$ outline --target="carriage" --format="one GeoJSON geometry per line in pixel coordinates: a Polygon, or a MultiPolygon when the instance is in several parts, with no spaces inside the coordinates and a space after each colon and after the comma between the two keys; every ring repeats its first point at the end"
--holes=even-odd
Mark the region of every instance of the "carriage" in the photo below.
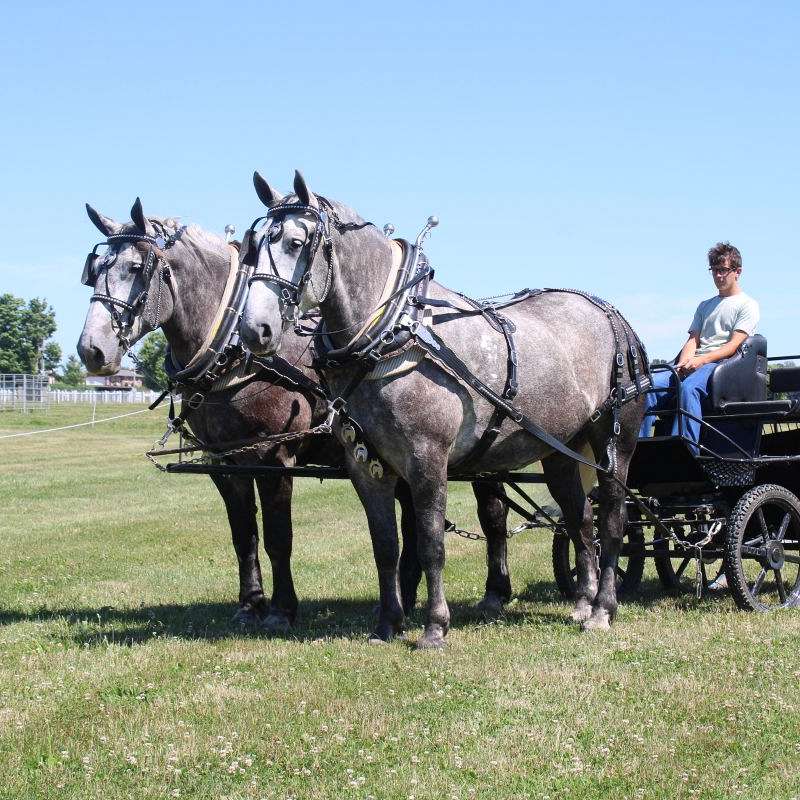
{"type": "MultiPolygon", "coordinates": [[[[412,497],[420,481],[440,493],[446,480],[471,481],[479,503],[506,506],[491,516],[486,600],[492,608],[511,594],[502,538],[532,527],[552,529],[554,578],[563,594],[577,596],[572,618],[587,629],[608,628],[616,611],[616,591],[631,593],[641,582],[646,557],[651,556],[663,585],[674,590],[693,575],[699,596],[724,575],[740,608],[760,611],[800,605],[800,491],[797,478],[800,368],[767,357],[764,337],[753,337],[715,370],[698,453],[688,438],[662,435],[671,415],[691,416],[684,407],[660,413],[654,436],[635,441],[641,413],[628,403],[650,387],[638,338],[615,307],[585,292],[566,289],[527,289],[501,300],[475,301],[437,284],[438,298],[426,294],[433,273],[420,248],[426,234],[438,222],[432,216],[413,245],[389,241],[346,207],[324,199],[325,211],[298,174],[294,183],[300,202],[284,204],[258,175],[253,181],[270,217],[311,216],[316,222],[299,283],[283,276],[275,263],[260,271],[261,244],[255,245],[255,222],[239,252],[222,242],[205,245],[214,258],[216,287],[207,304],[216,321],[190,320],[206,340],[189,363],[172,376],[188,399],[149,458],[200,451],[203,455],[160,467],[172,473],[209,473],[235,513],[229,515],[240,565],[240,615],[261,615],[265,603],[255,552],[255,505],[224,496],[237,477],[280,480],[303,476],[338,478],[350,474],[363,503],[375,503],[369,529],[388,565],[396,556],[394,492],[374,491],[384,477],[383,462],[369,431],[398,416],[396,408],[377,413],[375,386],[388,376],[422,380],[414,368],[423,356],[433,361],[437,386],[450,383],[438,396],[440,416],[467,386],[494,407],[479,439],[456,458],[453,472],[426,404],[423,417],[435,444],[423,458],[411,458],[420,476],[401,475],[426,544],[411,548],[427,560],[429,619],[418,647],[442,647],[450,619],[441,585],[443,519],[429,496],[412,497]],[[298,340],[308,333],[297,316],[303,287],[324,287],[308,306],[321,308],[334,278],[332,218],[339,236],[348,231],[363,244],[363,257],[386,272],[371,277],[384,283],[376,317],[374,286],[362,286],[363,272],[340,260],[338,280],[348,281],[342,296],[359,297],[360,332],[345,346],[334,350],[315,327],[315,372],[329,390],[336,369],[354,360],[352,376],[331,392],[277,354],[286,322],[293,322],[298,340]],[[242,441],[216,433],[205,444],[190,434],[190,446],[165,450],[164,443],[211,392],[247,391],[251,377],[276,393],[272,403],[287,403],[286,387],[305,397],[308,419],[295,430],[267,433],[261,416],[246,422],[260,432],[242,441]],[[497,373],[505,362],[506,380],[502,395],[483,382],[432,330],[433,308],[445,309],[443,320],[472,318],[503,335],[492,352],[497,373]],[[524,334],[513,344],[518,325],[536,326],[530,310],[511,321],[509,307],[538,297],[561,331],[569,314],[574,347],[558,341],[563,365],[584,352],[582,377],[557,370],[559,384],[524,334]],[[345,451],[332,461],[264,464],[255,452],[332,432],[336,420],[345,451]],[[551,388],[542,422],[572,429],[575,445],[594,452],[578,452],[515,405],[519,345],[533,386],[551,388]],[[606,524],[594,513],[600,588],[592,564],[592,517],[583,492],[575,491],[581,465],[597,476],[606,524]],[[497,461],[480,462],[506,418],[530,434],[497,461]],[[545,482],[566,515],[538,505],[522,486],[545,482]],[[278,285],[275,308],[265,309],[244,286],[257,281],[278,285]],[[543,460],[544,471],[503,472],[503,467],[543,460]],[[564,397],[592,397],[589,417],[582,402],[565,415],[564,397]],[[354,418],[348,407],[353,391],[368,383],[354,418]],[[526,522],[506,532],[505,511],[518,512],[526,522]],[[593,462],[592,455],[606,450],[606,466],[593,462]],[[608,387],[604,363],[612,366],[611,393],[608,387]],[[243,374],[243,390],[229,381],[243,374]]],[[[96,289],[91,299],[105,308],[81,357],[118,361],[135,336],[179,312],[171,264],[161,252],[175,245],[184,230],[144,216],[137,198],[131,230],[87,208],[94,224],[108,236],[107,246],[142,244],[145,278],[132,303],[97,287],[97,276],[112,269],[118,251],[99,263],[94,251],[88,256],[85,282],[96,289]]],[[[374,636],[386,642],[402,628],[404,608],[413,606],[421,570],[416,558],[406,576],[414,580],[400,607],[396,583],[381,582],[381,612],[374,636]]],[[[276,583],[266,619],[289,625],[297,604],[288,568],[289,548],[269,551],[276,583]]],[[[282,238],[286,226],[281,221],[259,230],[261,243],[282,238]]],[[[540,416],[543,394],[528,389],[528,409],[540,416]]],[[[278,536],[291,542],[291,531],[278,527],[278,536]]],[[[414,423],[404,445],[420,432],[414,423]]],[[[290,493],[279,498],[287,510],[290,493]]]]}
{"type": "MultiPolygon", "coordinates": [[[[800,368],[791,362],[798,356],[768,357],[766,338],[758,335],[748,338],[735,356],[719,364],[713,372],[696,455],[687,437],[668,435],[674,415],[689,415],[679,404],[672,410],[659,412],[653,436],[640,439],[628,473],[627,525],[618,574],[618,591],[631,595],[640,585],[646,558],[652,558],[662,586],[673,593],[692,583],[699,597],[710,589],[727,585],[739,609],[758,611],[800,606],[800,390],[800,368]]],[[[556,530],[553,543],[553,565],[558,588],[566,597],[574,594],[574,556],[568,536],[556,530]]],[[[659,365],[654,370],[671,370],[674,382],[681,380],[671,365],[659,365]]]]}

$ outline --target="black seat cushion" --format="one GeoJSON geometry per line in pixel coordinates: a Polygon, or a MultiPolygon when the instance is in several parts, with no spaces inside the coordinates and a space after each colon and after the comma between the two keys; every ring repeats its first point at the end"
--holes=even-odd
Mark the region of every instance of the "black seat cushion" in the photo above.
{"type": "Polygon", "coordinates": [[[757,334],[746,339],[734,355],[718,364],[712,374],[709,387],[709,406],[713,409],[720,409],[723,405],[734,402],[750,402],[766,400],[767,394],[767,340],[762,336],[757,334]]]}

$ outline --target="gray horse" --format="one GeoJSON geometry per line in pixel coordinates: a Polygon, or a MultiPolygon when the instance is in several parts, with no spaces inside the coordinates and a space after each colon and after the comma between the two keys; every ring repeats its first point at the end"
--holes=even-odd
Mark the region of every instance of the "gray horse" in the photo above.
{"type": "MultiPolygon", "coordinates": [[[[160,276],[154,274],[146,301],[129,322],[125,337],[130,345],[152,330],[162,327],[175,360],[185,366],[200,349],[216,312],[232,267],[232,249],[221,238],[193,225],[181,229],[173,219],[146,218],[138,198],[131,211],[132,224],[121,224],[86,206],[90,219],[105,236],[123,234],[174,237],[174,244],[166,251],[159,251],[159,270],[168,263],[170,274],[163,287],[160,276]]],[[[298,605],[291,572],[292,529],[291,514],[292,478],[284,476],[260,476],[254,480],[245,476],[211,476],[225,504],[239,567],[239,607],[233,620],[243,625],[259,624],[268,631],[283,631],[294,622],[298,605]],[[255,493],[256,488],[261,501],[265,548],[271,561],[273,584],[271,600],[265,598],[259,561],[255,493]]],[[[263,373],[251,376],[237,385],[214,392],[187,417],[194,434],[209,445],[290,431],[302,432],[324,420],[328,408],[316,394],[282,385],[263,373]]],[[[490,546],[490,563],[484,607],[495,612],[510,597],[511,589],[506,565],[505,534],[506,511],[497,494],[497,487],[476,484],[480,518],[490,546]]],[[[91,303],[77,349],[84,363],[94,374],[112,374],[119,369],[124,350],[111,313],[126,307],[99,300],[91,303]]],[[[132,305],[145,287],[141,268],[148,254],[148,242],[124,242],[113,245],[108,264],[102,271],[94,291],[132,305]]],[[[287,465],[310,463],[341,465],[343,458],[339,444],[329,437],[310,437],[234,458],[236,463],[287,465]]],[[[414,607],[421,571],[416,553],[413,507],[407,485],[398,481],[397,494],[400,502],[404,545],[401,572],[403,606],[407,613],[414,607]]],[[[288,332],[282,346],[283,356],[312,380],[319,378],[305,363],[308,341],[288,332]]]]}
{"type": "MultiPolygon", "coordinates": [[[[577,602],[572,617],[587,629],[608,629],[617,611],[615,574],[624,525],[624,494],[619,482],[625,480],[642,416],[641,399],[620,408],[618,436],[613,436],[611,415],[607,413],[592,421],[593,413],[608,400],[616,345],[607,314],[582,296],[556,292],[542,294],[507,308],[503,313],[516,327],[520,385],[515,407],[574,450],[589,446],[596,459],[608,459],[608,472],[599,472],[601,558],[599,578],[592,541],[592,510],[583,490],[577,463],[506,418],[495,441],[473,467],[476,472],[500,473],[542,460],[547,486],[560,507],[577,552],[577,602]]],[[[380,380],[353,382],[358,366],[329,366],[322,371],[334,394],[347,393],[348,411],[388,468],[378,478],[349,458],[352,476],[369,521],[379,579],[381,631],[387,639],[404,624],[397,588],[398,547],[392,500],[395,482],[401,477],[411,487],[417,523],[418,555],[427,580],[428,602],[425,630],[417,647],[442,647],[451,620],[443,589],[444,527],[448,466],[467,459],[492,418],[493,406],[427,357],[408,373],[380,380]]],[[[303,310],[318,306],[334,347],[342,347],[363,331],[391,282],[394,244],[349,208],[313,194],[299,173],[295,174],[295,196],[284,200],[257,242],[257,272],[270,278],[252,284],[239,331],[253,353],[274,353],[281,347],[293,301],[303,310]]],[[[502,387],[507,365],[506,340],[481,318],[434,308],[433,324],[472,372],[494,387],[502,387]]],[[[466,309],[463,297],[432,281],[427,296],[466,309]]],[[[271,207],[279,200],[275,192],[260,191],[261,200],[271,207]]],[[[517,232],[511,251],[522,252],[523,236],[517,232]]]]}

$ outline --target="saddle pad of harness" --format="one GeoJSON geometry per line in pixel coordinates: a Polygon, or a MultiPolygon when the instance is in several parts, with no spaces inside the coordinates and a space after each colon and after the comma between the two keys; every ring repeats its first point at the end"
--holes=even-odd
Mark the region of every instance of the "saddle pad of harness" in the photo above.
{"type": "Polygon", "coordinates": [[[397,376],[403,374],[412,370],[426,357],[426,353],[424,349],[415,343],[413,346],[397,354],[378,362],[372,370],[365,376],[364,380],[378,380],[397,376]]]}

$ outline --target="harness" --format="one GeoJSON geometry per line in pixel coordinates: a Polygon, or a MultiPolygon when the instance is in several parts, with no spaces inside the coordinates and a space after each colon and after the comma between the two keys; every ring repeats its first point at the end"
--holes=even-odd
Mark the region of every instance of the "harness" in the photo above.
{"type": "MultiPolygon", "coordinates": [[[[323,388],[293,365],[279,356],[263,359],[253,359],[242,346],[238,332],[238,321],[246,298],[250,269],[239,264],[239,249],[230,242],[230,271],[217,311],[202,345],[186,365],[181,365],[168,346],[164,366],[170,385],[150,407],[154,408],[175,391],[183,395],[186,408],[177,415],[171,400],[169,415],[169,432],[181,429],[189,410],[198,408],[210,392],[224,390],[253,379],[262,372],[270,374],[271,378],[319,398],[326,397],[323,388]]],[[[177,293],[175,278],[168,261],[162,254],[176,243],[184,227],[169,235],[157,236],[135,233],[111,234],[105,242],[95,245],[85,260],[82,283],[95,287],[98,279],[115,263],[118,254],[117,246],[122,243],[146,242],[151,246],[142,265],[143,288],[131,303],[110,295],[106,278],[106,292],[94,292],[90,302],[103,302],[112,316],[112,327],[120,343],[143,372],[148,372],[130,348],[129,338],[135,319],[144,311],[154,278],[158,275],[158,283],[154,327],[160,323],[160,306],[163,283],[168,284],[174,303],[177,293]],[[101,256],[97,251],[105,246],[109,250],[101,256]]]]}
{"type": "Polygon", "coordinates": [[[128,341],[134,321],[144,309],[147,302],[153,279],[157,276],[157,291],[155,317],[153,327],[159,325],[160,309],[163,285],[167,283],[174,302],[176,297],[176,287],[169,263],[160,253],[173,247],[185,228],[181,228],[169,235],[161,236],[133,233],[110,234],[105,242],[96,244],[85,260],[81,283],[96,289],[89,302],[102,302],[109,311],[112,321],[112,326],[120,342],[126,350],[130,347],[128,341]],[[145,242],[150,245],[147,255],[141,266],[142,272],[143,288],[132,302],[125,301],[110,294],[108,283],[108,271],[115,261],[118,254],[117,246],[124,243],[137,243],[145,242]],[[105,273],[106,292],[96,291],[97,280],[105,273]],[[97,251],[102,247],[107,247],[107,252],[101,256],[97,251]],[[123,317],[123,312],[127,312],[127,318],[123,317]]]}
{"type": "MultiPolygon", "coordinates": [[[[486,429],[473,449],[455,468],[462,470],[478,462],[498,436],[503,421],[508,418],[551,448],[586,466],[613,474],[616,466],[613,441],[620,432],[619,413],[624,404],[636,398],[650,386],[647,355],[643,345],[619,311],[610,304],[585,292],[567,289],[524,289],[501,303],[481,303],[459,295],[470,307],[463,308],[446,301],[427,297],[427,289],[434,272],[421,249],[425,237],[439,221],[431,217],[414,245],[400,240],[406,254],[404,265],[398,272],[396,288],[382,304],[383,310],[378,319],[341,348],[335,348],[323,325],[315,331],[313,366],[317,369],[356,366],[354,374],[344,390],[330,405],[342,417],[344,426],[355,425],[347,413],[347,400],[379,363],[393,358],[411,341],[422,349],[428,357],[491,403],[494,409],[486,429]],[[615,351],[609,396],[591,415],[587,424],[595,423],[610,410],[613,420],[608,467],[603,467],[563,444],[513,405],[518,390],[516,349],[513,337],[517,327],[500,311],[525,300],[553,291],[579,295],[605,313],[614,337],[615,351]],[[449,307],[459,315],[480,315],[495,329],[504,335],[508,354],[506,381],[501,395],[472,373],[463,361],[432,328],[432,309],[449,307]],[[632,382],[625,381],[626,362],[632,382]]],[[[270,251],[270,273],[256,272],[251,278],[280,286],[281,314],[284,321],[294,321],[297,331],[298,307],[319,247],[323,246],[327,267],[326,290],[320,302],[327,296],[332,280],[332,246],[328,212],[300,203],[278,205],[257,220],[248,232],[249,256],[254,266],[258,264],[258,251],[266,239],[268,244],[280,237],[280,229],[274,226],[256,248],[253,242],[255,227],[262,220],[282,217],[291,212],[307,213],[316,219],[315,231],[308,250],[305,269],[296,282],[280,277],[270,251]]],[[[330,202],[319,198],[332,212],[330,202]]]]}

